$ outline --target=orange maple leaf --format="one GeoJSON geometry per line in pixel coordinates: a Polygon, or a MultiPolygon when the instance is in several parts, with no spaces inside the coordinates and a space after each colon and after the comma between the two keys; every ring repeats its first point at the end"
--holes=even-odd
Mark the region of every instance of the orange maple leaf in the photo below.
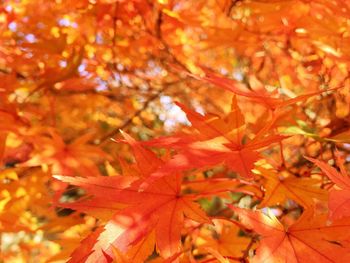
{"type": "Polygon", "coordinates": [[[201,229],[199,234],[195,241],[198,247],[199,253],[203,252],[207,252],[204,248],[210,248],[215,250],[223,256],[239,257],[242,256],[243,252],[248,245],[250,240],[249,238],[240,236],[239,233],[239,227],[229,222],[222,220],[213,220],[215,225],[214,228],[210,225],[210,229],[206,228],[201,229]]]}
{"type": "MultiPolygon", "coordinates": [[[[113,246],[122,253],[128,253],[130,246],[133,246],[145,239],[150,233],[155,232],[155,243],[162,257],[167,258],[181,252],[181,234],[185,217],[201,223],[210,223],[209,219],[199,205],[195,200],[199,198],[200,194],[183,194],[181,190],[182,182],[182,175],[173,174],[159,179],[155,181],[147,188],[141,192],[139,190],[140,186],[148,176],[154,172],[158,167],[157,163],[162,162],[154,153],[144,148],[137,142],[125,133],[124,136],[133,149],[134,153],[139,169],[145,168],[148,173],[142,173],[137,176],[123,176],[84,178],[80,177],[54,176],[58,179],[66,183],[84,188],[90,195],[90,199],[73,204],[67,204],[68,207],[86,211],[110,209],[114,211],[117,210],[105,227],[105,231],[101,234],[93,249],[94,250],[88,258],[87,262],[104,262],[102,253],[113,254],[113,246]],[[123,208],[116,209],[116,204],[123,204],[123,208]]],[[[79,262],[78,258],[73,257],[71,262],[79,262]]],[[[83,256],[78,253],[79,258],[83,256]]]]}
{"type": "Polygon", "coordinates": [[[104,158],[109,158],[108,154],[103,151],[99,148],[93,145],[88,144],[88,142],[91,138],[92,134],[86,134],[74,140],[72,143],[66,144],[61,136],[49,128],[48,132],[50,136],[43,135],[41,136],[36,136],[30,139],[37,148],[32,157],[26,162],[21,165],[26,166],[39,166],[44,164],[52,166],[52,174],[73,175],[77,174],[85,176],[95,176],[99,174],[99,171],[95,162],[104,158]]]}
{"type": "Polygon", "coordinates": [[[266,180],[264,184],[266,191],[264,198],[262,202],[259,206],[262,207],[274,205],[278,204],[287,200],[287,199],[291,199],[304,207],[304,208],[313,206],[315,204],[314,200],[320,200],[327,201],[328,197],[327,191],[320,188],[321,182],[319,179],[313,178],[301,178],[290,175],[286,177],[280,174],[273,170],[268,170],[261,167],[256,168],[266,180]]]}
{"type": "Polygon", "coordinates": [[[346,217],[350,216],[350,178],[346,172],[345,168],[341,159],[338,154],[337,160],[337,164],[340,169],[340,174],[337,170],[326,163],[309,157],[304,157],[307,159],[317,165],[321,169],[323,173],[327,175],[330,180],[341,189],[332,189],[330,192],[329,202],[330,216],[331,219],[338,219],[342,217],[346,217]]]}
{"type": "Polygon", "coordinates": [[[195,168],[206,168],[222,163],[226,164],[229,168],[238,173],[243,177],[252,179],[253,175],[251,171],[254,167],[254,163],[260,158],[259,150],[271,144],[283,140],[285,136],[272,134],[268,135],[270,126],[273,125],[269,122],[259,131],[253,139],[243,144],[244,137],[245,125],[244,117],[237,104],[237,102],[234,97],[232,104],[232,110],[228,115],[223,117],[208,115],[204,116],[187,108],[183,105],[178,104],[186,114],[192,125],[188,133],[181,133],[175,136],[165,137],[146,142],[143,145],[170,148],[177,150],[177,154],[163,165],[156,172],[152,174],[148,182],[166,175],[170,173],[178,172],[195,168]]]}
{"type": "Polygon", "coordinates": [[[350,223],[348,219],[333,222],[331,225],[327,224],[327,215],[320,215],[313,217],[307,209],[300,219],[295,223],[287,228],[273,215],[270,212],[268,216],[258,211],[254,211],[231,206],[229,207],[237,213],[243,225],[261,235],[261,240],[255,255],[252,260],[252,263],[269,262],[314,263],[335,263],[350,262],[350,251],[344,246],[350,236],[350,223]]]}
{"type": "MultiPolygon", "coordinates": [[[[82,187],[98,198],[104,197],[109,201],[113,200],[117,203],[128,204],[127,208],[123,209],[115,214],[108,224],[112,228],[118,228],[118,235],[114,236],[112,241],[105,244],[98,242],[96,246],[108,253],[111,253],[111,243],[121,251],[126,252],[129,246],[135,244],[150,233],[154,228],[156,235],[156,243],[161,255],[166,258],[180,251],[181,247],[180,236],[185,216],[198,222],[205,223],[211,222],[200,208],[198,204],[192,201],[197,197],[190,195],[188,196],[181,194],[181,176],[166,176],[156,181],[143,191],[139,192],[139,186],[142,181],[138,180],[134,182],[128,187],[124,188],[117,184],[114,178],[79,178],[56,176],[61,181],[82,187]]],[[[91,254],[94,259],[100,251],[95,252],[91,254]]],[[[109,235],[107,226],[105,231],[102,235],[109,235]]],[[[103,204],[91,202],[97,207],[103,204]]]]}

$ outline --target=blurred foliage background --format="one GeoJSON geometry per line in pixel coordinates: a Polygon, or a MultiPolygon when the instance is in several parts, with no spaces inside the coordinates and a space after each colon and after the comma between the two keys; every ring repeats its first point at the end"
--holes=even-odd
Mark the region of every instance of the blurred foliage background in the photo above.
{"type": "MultiPolygon", "coordinates": [[[[201,113],[223,114],[229,112],[233,94],[200,79],[207,72],[214,72],[228,78],[248,91],[265,89],[273,98],[289,99],[304,93],[340,87],[340,91],[321,94],[302,104],[293,105],[283,110],[283,116],[278,123],[278,131],[295,135],[284,144],[284,156],[290,172],[301,175],[309,172],[302,155],[331,159],[336,145],[346,158],[350,148],[349,75],[350,1],[304,0],[148,0],[2,0],[0,6],[0,223],[2,262],[38,262],[64,260],[79,243],[98,223],[95,218],[52,206],[52,201],[62,189],[59,182],[52,180],[52,175],[59,174],[85,176],[112,175],[121,170],[118,158],[133,160],[127,145],[114,143],[110,138],[118,139],[120,128],[140,140],[146,140],[168,134],[189,123],[185,115],[174,102],[180,102],[201,113]]],[[[269,113],[268,109],[240,95],[238,101],[248,123],[253,127],[262,126],[269,113]]],[[[208,213],[217,214],[221,208],[220,199],[202,203],[208,213]]],[[[271,148],[265,155],[272,162],[278,163],[280,152],[271,148]]],[[[73,199],[82,194],[76,189],[64,197],[73,199]]]]}

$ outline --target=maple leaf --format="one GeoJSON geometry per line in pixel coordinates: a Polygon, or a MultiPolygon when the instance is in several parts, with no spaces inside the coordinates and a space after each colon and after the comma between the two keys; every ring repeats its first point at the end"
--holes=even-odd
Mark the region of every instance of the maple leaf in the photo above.
{"type": "MultiPolygon", "coordinates": [[[[99,240],[94,247],[94,251],[89,258],[89,262],[98,262],[97,259],[101,257],[102,250],[111,256],[113,251],[112,245],[122,253],[128,253],[129,247],[134,245],[146,238],[153,230],[155,233],[155,243],[162,257],[167,258],[172,256],[180,251],[181,247],[180,237],[185,217],[203,223],[210,223],[210,221],[198,204],[194,202],[199,195],[194,194],[190,195],[182,194],[181,190],[182,175],[170,175],[155,181],[146,189],[140,193],[139,189],[140,185],[144,182],[143,178],[148,176],[154,172],[162,161],[156,157],[154,153],[142,147],[142,145],[124,132],[123,136],[133,149],[136,161],[140,170],[145,169],[146,173],[141,173],[136,176],[125,175],[121,176],[88,178],[76,177],[54,176],[59,180],[69,184],[81,187],[89,193],[90,197],[86,200],[79,201],[75,204],[68,203],[66,207],[78,209],[85,212],[94,211],[101,211],[109,209],[116,211],[112,218],[105,226],[105,230],[100,236],[99,240]],[[117,205],[119,204],[125,205],[123,207],[117,205]]],[[[73,257],[71,262],[78,262],[73,257]]],[[[219,188],[224,187],[220,184],[219,188]]],[[[64,207],[65,204],[60,205],[64,207]]]]}
{"type": "Polygon", "coordinates": [[[278,219],[270,213],[268,216],[258,211],[253,211],[232,206],[229,207],[237,213],[243,225],[261,235],[261,240],[255,255],[251,262],[277,262],[306,263],[327,262],[334,263],[349,262],[350,258],[350,253],[346,244],[349,237],[350,224],[348,219],[334,222],[331,225],[327,224],[327,215],[320,215],[313,217],[309,212],[305,212],[297,222],[288,227],[284,227],[278,219]]]}
{"type": "Polygon", "coordinates": [[[214,229],[202,228],[198,236],[195,241],[198,247],[199,253],[206,252],[204,248],[210,248],[218,252],[223,256],[239,257],[242,256],[242,251],[248,246],[250,239],[246,237],[239,236],[239,227],[235,225],[230,222],[226,222],[223,220],[214,220],[214,229]]]}
{"type": "Polygon", "coordinates": [[[257,169],[266,180],[264,184],[266,191],[263,201],[258,205],[261,207],[269,206],[278,204],[287,200],[287,199],[291,199],[306,208],[314,206],[316,200],[328,201],[327,191],[320,188],[321,181],[319,179],[309,178],[300,178],[290,175],[286,177],[281,174],[279,174],[275,171],[266,169],[259,167],[257,169]]]}
{"type": "Polygon", "coordinates": [[[92,134],[86,134],[77,138],[69,144],[65,143],[62,137],[52,130],[48,129],[50,136],[37,136],[30,139],[37,148],[30,159],[26,162],[21,164],[23,166],[39,166],[44,164],[51,165],[53,174],[72,175],[77,174],[87,176],[95,176],[99,174],[99,171],[96,165],[96,161],[105,158],[109,158],[108,154],[107,154],[98,147],[88,144],[88,142],[91,138],[92,134]]]}
{"type": "MultiPolygon", "coordinates": [[[[96,243],[107,253],[111,253],[111,243],[120,250],[126,252],[129,246],[136,243],[149,234],[152,229],[155,229],[156,239],[156,244],[162,256],[166,258],[171,256],[179,251],[181,246],[180,239],[181,230],[183,226],[184,216],[199,222],[206,223],[210,222],[197,203],[192,201],[197,197],[181,195],[181,176],[173,176],[165,177],[156,181],[142,192],[138,192],[140,181],[136,181],[128,187],[121,187],[114,178],[79,178],[56,176],[61,181],[82,187],[97,197],[106,197],[108,201],[112,199],[119,203],[128,204],[129,206],[114,215],[112,220],[108,224],[113,225],[120,229],[119,236],[114,236],[112,242],[107,244],[96,243]]],[[[108,227],[102,235],[108,235],[108,227]]],[[[91,257],[95,258],[94,252],[91,257]]],[[[98,207],[99,203],[94,205],[98,207]]]]}
{"type": "Polygon", "coordinates": [[[331,219],[338,219],[342,217],[346,217],[350,216],[350,180],[349,176],[346,172],[343,162],[339,155],[337,157],[337,164],[341,172],[338,172],[337,170],[326,163],[313,158],[305,157],[307,159],[312,162],[320,168],[324,174],[326,174],[330,180],[341,189],[334,189],[330,190],[329,202],[330,216],[331,219]]]}
{"type": "Polygon", "coordinates": [[[231,112],[226,117],[212,116],[210,115],[204,116],[187,108],[183,105],[178,104],[186,114],[192,125],[189,132],[173,136],[156,139],[144,143],[144,145],[177,149],[177,154],[171,159],[163,165],[157,171],[151,175],[150,181],[155,178],[161,177],[171,173],[196,168],[206,168],[222,163],[226,164],[229,168],[238,173],[243,177],[252,179],[253,175],[251,171],[255,163],[260,157],[258,150],[285,138],[284,136],[276,135],[267,135],[272,124],[270,123],[263,127],[253,139],[244,144],[243,142],[245,124],[243,115],[238,106],[235,97],[232,102],[231,112]]]}

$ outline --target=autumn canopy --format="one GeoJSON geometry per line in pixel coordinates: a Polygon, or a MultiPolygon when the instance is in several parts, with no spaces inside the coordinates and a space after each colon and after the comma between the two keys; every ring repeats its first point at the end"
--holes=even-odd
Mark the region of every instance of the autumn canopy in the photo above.
{"type": "Polygon", "coordinates": [[[172,263],[246,262],[265,263],[350,263],[350,0],[48,0],[2,0],[0,6],[0,263],[45,262],[96,263],[172,263]]]}

